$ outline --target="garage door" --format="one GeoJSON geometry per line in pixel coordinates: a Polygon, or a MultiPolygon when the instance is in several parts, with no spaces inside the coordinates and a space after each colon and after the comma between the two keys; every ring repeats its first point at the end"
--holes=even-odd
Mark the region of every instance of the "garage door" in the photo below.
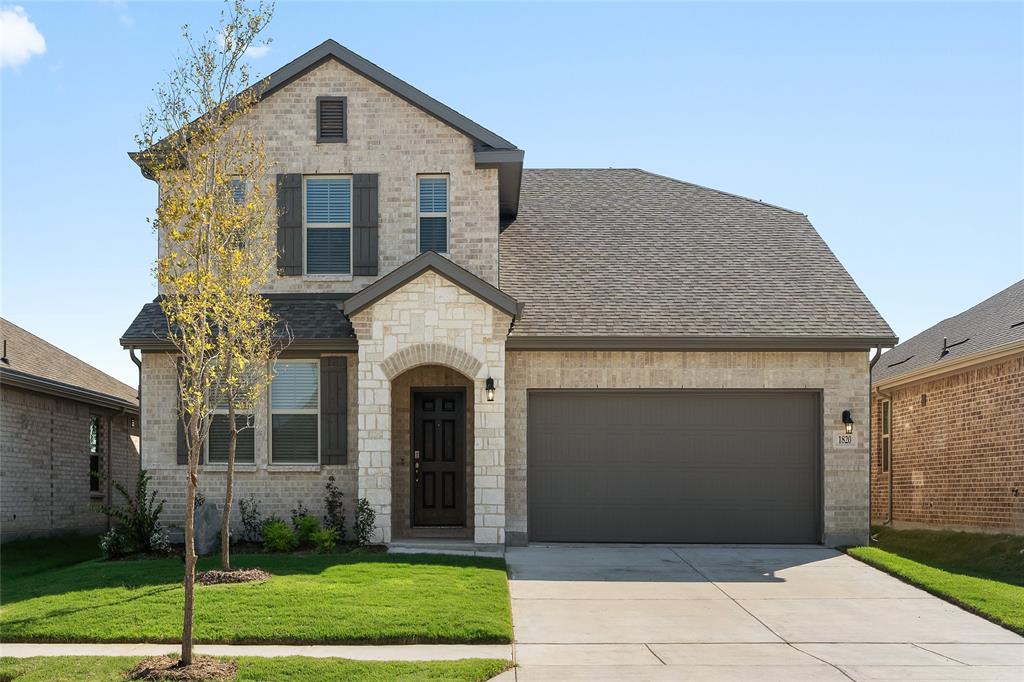
{"type": "Polygon", "coordinates": [[[528,532],[532,541],[603,542],[680,542],[791,543],[818,542],[820,521],[820,410],[816,392],[650,391],[531,391],[528,409],[528,532]]]}

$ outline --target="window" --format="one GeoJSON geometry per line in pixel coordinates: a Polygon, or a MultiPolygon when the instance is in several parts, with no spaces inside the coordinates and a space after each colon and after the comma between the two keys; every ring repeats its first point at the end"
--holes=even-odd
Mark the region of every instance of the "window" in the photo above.
{"type": "Polygon", "coordinates": [[[890,470],[891,458],[891,404],[890,400],[883,400],[881,403],[881,455],[880,464],[882,472],[887,472],[890,470]]]}
{"type": "Polygon", "coordinates": [[[278,464],[316,464],[319,460],[319,360],[278,360],[275,365],[275,374],[271,386],[271,462],[278,464]]]}
{"type": "Polygon", "coordinates": [[[91,416],[89,423],[89,489],[91,493],[100,493],[100,464],[102,449],[101,418],[97,416],[91,416]]]}
{"type": "Polygon", "coordinates": [[[246,192],[246,182],[239,178],[234,178],[229,181],[229,186],[232,200],[236,205],[244,203],[246,192]]]}
{"type": "MultiPolygon", "coordinates": [[[[218,408],[213,415],[207,442],[207,463],[227,463],[230,438],[229,420],[227,410],[218,408]]],[[[254,463],[254,428],[249,424],[250,414],[236,414],[235,418],[239,429],[236,445],[235,460],[236,464],[249,464],[254,463]]]]}
{"type": "Polygon", "coordinates": [[[317,97],[317,143],[342,142],[347,142],[346,97],[317,97]]]}
{"type": "Polygon", "coordinates": [[[305,261],[307,274],[351,274],[351,177],[305,177],[305,208],[304,217],[305,261]]]}
{"type": "Polygon", "coordinates": [[[421,176],[418,181],[419,189],[419,253],[430,251],[448,253],[448,178],[444,176],[421,176]]]}

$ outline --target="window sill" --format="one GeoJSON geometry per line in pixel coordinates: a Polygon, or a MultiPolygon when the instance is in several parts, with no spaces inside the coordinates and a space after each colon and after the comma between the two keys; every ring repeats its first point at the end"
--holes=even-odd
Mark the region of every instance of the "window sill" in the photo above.
{"type": "Polygon", "coordinates": [[[306,281],[346,282],[354,280],[352,275],[332,274],[305,274],[302,278],[306,281]]]}
{"type": "Polygon", "coordinates": [[[105,497],[104,493],[100,492],[90,491],[90,498],[92,499],[96,499],[100,500],[105,499],[105,497]]]}
{"type": "Polygon", "coordinates": [[[271,463],[267,468],[268,471],[273,472],[319,472],[321,468],[320,463],[300,464],[279,464],[271,463]]]}
{"type": "MultiPolygon", "coordinates": [[[[226,463],[206,463],[201,465],[204,470],[215,471],[226,471],[228,467],[226,463]]],[[[254,471],[258,468],[255,463],[238,463],[236,462],[234,466],[234,471],[254,471]]]]}

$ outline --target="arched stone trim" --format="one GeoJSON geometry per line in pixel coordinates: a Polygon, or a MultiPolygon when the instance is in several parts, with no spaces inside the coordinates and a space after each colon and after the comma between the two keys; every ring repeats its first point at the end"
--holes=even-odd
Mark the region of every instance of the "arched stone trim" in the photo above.
{"type": "Polygon", "coordinates": [[[447,366],[460,372],[471,379],[476,378],[483,366],[482,362],[468,353],[456,347],[450,345],[437,343],[420,343],[398,350],[386,358],[380,365],[383,372],[390,381],[407,370],[421,365],[434,364],[447,366]]]}

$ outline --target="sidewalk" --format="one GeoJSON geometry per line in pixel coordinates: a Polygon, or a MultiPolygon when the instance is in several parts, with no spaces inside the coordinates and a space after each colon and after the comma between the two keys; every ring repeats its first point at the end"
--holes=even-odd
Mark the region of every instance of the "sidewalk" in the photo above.
{"type": "MultiPolygon", "coordinates": [[[[242,656],[265,657],[300,656],[319,658],[341,658],[357,660],[406,661],[452,660],[469,658],[512,659],[512,645],[283,645],[208,645],[198,644],[193,648],[196,654],[220,656],[242,656]]],[[[150,656],[167,654],[180,650],[180,646],[173,644],[147,644],[117,643],[113,644],[43,643],[1,643],[0,655],[21,658],[43,656],[150,656]]]]}

